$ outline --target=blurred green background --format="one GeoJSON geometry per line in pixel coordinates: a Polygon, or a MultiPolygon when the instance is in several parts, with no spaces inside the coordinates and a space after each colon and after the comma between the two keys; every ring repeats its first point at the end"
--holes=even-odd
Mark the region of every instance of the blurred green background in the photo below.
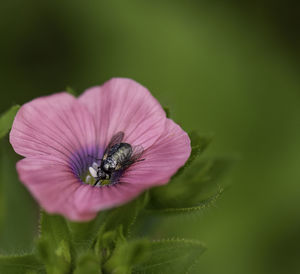
{"type": "MultiPolygon", "coordinates": [[[[172,118],[187,130],[195,129],[202,133],[214,133],[215,139],[205,155],[224,155],[236,157],[240,159],[229,177],[231,186],[213,208],[191,218],[185,218],[175,225],[161,228],[165,235],[199,239],[207,244],[208,249],[201,257],[197,273],[213,274],[228,273],[300,273],[300,92],[300,62],[299,7],[292,5],[292,1],[159,1],[70,1],[13,0],[1,2],[0,17],[1,41],[0,45],[1,113],[15,103],[21,104],[36,97],[60,91],[71,85],[78,93],[93,85],[98,85],[112,77],[120,76],[132,78],[146,86],[162,104],[170,108],[172,118]]],[[[31,249],[38,215],[37,206],[17,179],[14,162],[18,159],[5,139],[1,145],[0,217],[0,253],[22,252],[31,249]]],[[[166,224],[177,221],[166,219],[166,224]]]]}

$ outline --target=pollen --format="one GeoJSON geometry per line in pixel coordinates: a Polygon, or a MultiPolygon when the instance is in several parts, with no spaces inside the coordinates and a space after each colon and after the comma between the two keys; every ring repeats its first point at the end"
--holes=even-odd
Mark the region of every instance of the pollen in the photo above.
{"type": "MultiPolygon", "coordinates": [[[[88,184],[94,186],[98,177],[97,170],[98,172],[99,165],[95,162],[93,162],[92,165],[87,168],[86,171],[79,175],[78,175],[80,179],[83,183],[88,184]]],[[[101,184],[97,184],[96,186],[100,185],[101,184]]]]}
{"type": "Polygon", "coordinates": [[[97,176],[97,170],[92,166],[93,167],[89,167],[89,171],[92,177],[96,178],[97,176]]]}

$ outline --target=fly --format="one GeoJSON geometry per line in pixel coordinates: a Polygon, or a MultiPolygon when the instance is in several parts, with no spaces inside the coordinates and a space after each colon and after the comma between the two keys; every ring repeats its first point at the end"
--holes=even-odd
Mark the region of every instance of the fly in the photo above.
{"type": "Polygon", "coordinates": [[[97,173],[95,177],[95,181],[94,186],[95,186],[101,181],[114,179],[115,175],[117,177],[130,166],[134,163],[145,160],[140,158],[144,150],[142,146],[132,146],[129,144],[121,141],[125,138],[124,137],[125,133],[120,131],[113,136],[110,141],[105,151],[103,156],[100,160],[100,164],[97,169],[97,173]]]}

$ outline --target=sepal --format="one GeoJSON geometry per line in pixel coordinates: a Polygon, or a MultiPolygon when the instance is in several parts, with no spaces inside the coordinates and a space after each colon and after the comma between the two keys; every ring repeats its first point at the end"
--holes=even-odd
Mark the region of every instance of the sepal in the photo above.
{"type": "Polygon", "coordinates": [[[4,137],[9,131],[10,130],[15,116],[20,107],[19,105],[14,105],[8,110],[0,116],[0,138],[4,137]]]}

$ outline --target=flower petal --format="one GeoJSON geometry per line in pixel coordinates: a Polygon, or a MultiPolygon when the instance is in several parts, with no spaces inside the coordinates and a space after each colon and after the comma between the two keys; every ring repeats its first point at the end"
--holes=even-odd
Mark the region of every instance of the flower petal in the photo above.
{"type": "Polygon", "coordinates": [[[80,213],[80,216],[90,216],[90,214],[95,214],[99,211],[107,209],[121,205],[129,201],[140,194],[145,188],[140,186],[134,187],[127,183],[119,183],[119,184],[103,186],[104,187],[93,187],[88,185],[84,185],[76,191],[74,198],[74,203],[75,201],[77,211],[80,213]]]}
{"type": "Polygon", "coordinates": [[[102,86],[94,87],[87,90],[84,94],[79,97],[80,102],[86,105],[95,119],[96,131],[98,135],[98,140],[102,147],[106,147],[109,141],[113,135],[120,131],[125,132],[125,137],[124,141],[133,145],[142,145],[145,150],[153,144],[163,131],[166,117],[164,111],[157,100],[153,97],[147,89],[131,79],[119,78],[115,78],[108,81],[102,86]]]}
{"type": "Polygon", "coordinates": [[[191,151],[189,136],[177,125],[171,120],[167,119],[161,106],[147,89],[132,80],[116,78],[109,81],[102,86],[89,89],[78,99],[66,93],[62,93],[36,99],[22,106],[15,118],[10,135],[10,142],[17,153],[27,157],[17,163],[17,169],[21,180],[44,209],[50,213],[57,213],[75,221],[85,221],[94,218],[98,211],[117,206],[129,201],[149,187],[166,183],[179,167],[183,165],[189,156],[191,151]],[[118,183],[100,187],[96,187],[83,183],[80,178],[86,177],[88,169],[93,176],[97,176],[96,170],[99,164],[93,162],[100,158],[111,137],[121,130],[125,133],[124,142],[143,147],[144,151],[142,156],[145,160],[134,164],[124,173],[118,183]]]}
{"type": "Polygon", "coordinates": [[[142,185],[146,188],[150,186],[159,185],[168,182],[172,175],[186,162],[190,155],[191,149],[189,136],[176,124],[168,118],[165,123],[165,130],[163,134],[149,149],[144,152],[142,156],[145,160],[134,164],[125,172],[121,179],[121,181],[127,182],[134,185],[142,185]]]}
{"type": "Polygon", "coordinates": [[[49,213],[59,213],[72,219],[76,219],[78,215],[74,206],[73,197],[76,190],[82,186],[78,178],[72,173],[70,168],[65,164],[49,158],[46,156],[40,156],[35,158],[33,157],[22,159],[17,164],[17,169],[20,179],[29,190],[42,207],[49,213]]]}
{"type": "Polygon", "coordinates": [[[38,98],[22,106],[16,116],[10,134],[10,141],[15,151],[19,154],[24,156],[49,155],[57,156],[57,158],[69,159],[72,154],[85,147],[87,153],[89,148],[95,147],[95,128],[91,117],[88,111],[72,95],[65,93],[60,93],[54,95],[38,98]]]}
{"type": "Polygon", "coordinates": [[[22,159],[17,164],[17,169],[21,180],[39,203],[47,212],[54,214],[62,214],[67,218],[74,221],[88,221],[95,217],[98,211],[113,207],[124,203],[136,196],[144,189],[140,187],[134,188],[130,185],[126,183],[110,186],[100,187],[95,187],[81,183],[76,175],[72,171],[69,166],[48,156],[40,156],[22,159]]]}

